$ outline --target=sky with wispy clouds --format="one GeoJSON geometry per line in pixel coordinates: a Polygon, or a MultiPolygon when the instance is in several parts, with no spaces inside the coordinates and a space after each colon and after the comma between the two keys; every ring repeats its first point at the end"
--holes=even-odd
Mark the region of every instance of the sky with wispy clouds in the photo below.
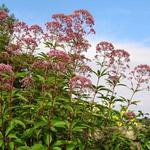
{"type": "MultiPolygon", "coordinates": [[[[115,47],[127,50],[131,55],[132,65],[141,64],[141,63],[150,65],[150,0],[0,0],[0,5],[5,4],[10,10],[10,12],[14,13],[17,18],[29,24],[38,24],[44,27],[44,23],[51,20],[52,14],[59,13],[65,13],[69,14],[75,10],[82,9],[86,9],[94,16],[95,20],[95,25],[96,35],[91,37],[91,42],[95,45],[97,41],[104,40],[114,43],[115,47]]],[[[143,101],[138,105],[137,109],[141,109],[146,112],[150,112],[150,93],[144,93],[137,97],[143,101]]]]}

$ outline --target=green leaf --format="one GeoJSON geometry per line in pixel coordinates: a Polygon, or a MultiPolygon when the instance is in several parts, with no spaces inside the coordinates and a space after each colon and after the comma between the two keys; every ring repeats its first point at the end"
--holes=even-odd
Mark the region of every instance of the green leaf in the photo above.
{"type": "Polygon", "coordinates": [[[11,139],[17,139],[18,137],[14,134],[16,133],[11,133],[7,136],[11,139]]]}
{"type": "Polygon", "coordinates": [[[34,144],[31,148],[30,150],[47,150],[47,149],[44,145],[40,144],[34,144]]]}
{"type": "Polygon", "coordinates": [[[4,142],[3,140],[0,140],[0,148],[3,146],[4,142]]]}
{"type": "Polygon", "coordinates": [[[134,101],[132,101],[131,104],[133,105],[137,105],[137,103],[141,102],[137,100],[134,101]]]}
{"type": "Polygon", "coordinates": [[[31,149],[27,146],[21,146],[16,149],[18,150],[27,150],[31,149]]]}
{"type": "Polygon", "coordinates": [[[61,119],[56,118],[51,120],[51,124],[55,127],[59,127],[64,128],[66,127],[66,122],[64,121],[59,120],[61,119]]]}
{"type": "Polygon", "coordinates": [[[52,138],[51,134],[49,134],[47,133],[44,137],[45,144],[48,146],[50,143],[51,145],[52,139],[52,138]]]}
{"type": "Polygon", "coordinates": [[[6,130],[5,136],[6,136],[18,125],[22,126],[25,130],[25,125],[22,121],[15,119],[13,119],[10,123],[6,130]]]}
{"type": "Polygon", "coordinates": [[[26,132],[23,133],[23,137],[26,138],[28,138],[32,136],[34,132],[35,129],[34,128],[30,128],[24,131],[26,132]]]}
{"type": "Polygon", "coordinates": [[[45,83],[45,81],[44,77],[40,75],[36,75],[37,78],[38,76],[39,81],[42,81],[40,82],[45,83]]]}
{"type": "Polygon", "coordinates": [[[149,150],[150,150],[150,142],[149,140],[146,144],[146,146],[148,149],[149,150]]]}
{"type": "Polygon", "coordinates": [[[14,142],[10,142],[9,144],[10,150],[14,150],[14,146],[15,146],[14,142]]]}
{"type": "Polygon", "coordinates": [[[56,146],[60,146],[67,143],[65,142],[67,141],[62,140],[58,140],[53,144],[54,148],[56,146]]]}
{"type": "Polygon", "coordinates": [[[17,74],[16,72],[16,77],[19,78],[20,77],[21,78],[25,77],[28,73],[29,72],[18,72],[17,74]]]}
{"type": "Polygon", "coordinates": [[[53,147],[53,149],[51,150],[63,150],[59,147],[53,147]]]}
{"type": "Polygon", "coordinates": [[[67,146],[67,150],[74,150],[76,146],[77,143],[73,141],[69,141],[69,144],[67,146]]]}
{"type": "Polygon", "coordinates": [[[28,102],[28,99],[21,94],[20,93],[16,93],[15,96],[16,96],[21,100],[25,102],[28,102]]]}
{"type": "Polygon", "coordinates": [[[88,127],[82,126],[76,126],[73,128],[73,132],[80,132],[84,129],[88,127]]]}
{"type": "Polygon", "coordinates": [[[47,122],[46,122],[42,120],[40,121],[35,123],[34,128],[36,129],[40,127],[43,127],[47,125],[47,122]]]}

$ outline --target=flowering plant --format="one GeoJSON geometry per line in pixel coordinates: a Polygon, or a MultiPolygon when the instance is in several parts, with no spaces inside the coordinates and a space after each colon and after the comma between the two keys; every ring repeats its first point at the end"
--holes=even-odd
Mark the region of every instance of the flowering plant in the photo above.
{"type": "Polygon", "coordinates": [[[138,114],[130,110],[130,106],[138,103],[133,98],[136,93],[145,89],[149,89],[150,73],[150,66],[146,65],[139,65],[132,71],[130,71],[129,63],[130,59],[130,55],[127,51],[120,49],[115,49],[112,43],[104,41],[97,44],[96,49],[96,54],[94,62],[98,69],[96,70],[89,66],[90,59],[86,57],[85,53],[91,46],[86,36],[90,34],[95,34],[94,25],[94,20],[91,14],[85,10],[78,10],[69,15],[61,14],[56,14],[52,16],[52,21],[45,24],[46,30],[37,25],[33,25],[29,26],[25,23],[12,18],[5,9],[0,10],[0,100],[0,149],[5,150],[25,150],[29,149],[36,150],[78,150],[115,149],[117,150],[122,149],[126,150],[131,149],[150,149],[150,136],[144,133],[149,130],[149,125],[146,129],[143,122],[138,118],[142,113],[138,114]],[[118,86],[128,87],[132,93],[129,99],[119,95],[117,89],[118,86]],[[42,44],[50,51],[44,53],[44,48],[42,53],[37,53],[42,44]],[[114,109],[118,102],[122,104],[119,111],[114,109]],[[123,85],[122,80],[128,80],[131,85],[123,85]],[[92,78],[97,79],[96,83],[92,82],[92,78]],[[141,127],[146,130],[141,130],[141,127]]]}

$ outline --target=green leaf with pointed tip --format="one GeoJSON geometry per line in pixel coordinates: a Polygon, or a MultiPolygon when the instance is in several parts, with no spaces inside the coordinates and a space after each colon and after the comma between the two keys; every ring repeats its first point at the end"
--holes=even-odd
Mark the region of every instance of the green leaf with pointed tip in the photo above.
{"type": "Polygon", "coordinates": [[[18,125],[22,126],[25,130],[26,125],[25,127],[25,125],[21,120],[13,119],[8,126],[6,130],[5,135],[6,136],[18,125]]]}
{"type": "Polygon", "coordinates": [[[55,118],[51,120],[51,122],[52,126],[57,127],[65,128],[66,126],[66,122],[65,121],[61,121],[59,118],[55,118]]]}

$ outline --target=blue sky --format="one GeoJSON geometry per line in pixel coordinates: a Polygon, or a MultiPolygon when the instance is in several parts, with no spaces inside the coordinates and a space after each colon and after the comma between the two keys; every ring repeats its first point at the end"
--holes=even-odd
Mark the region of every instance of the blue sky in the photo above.
{"type": "Polygon", "coordinates": [[[96,37],[99,37],[110,40],[117,40],[123,42],[137,42],[143,45],[150,46],[150,0],[0,0],[0,4],[4,3],[10,10],[12,12],[16,15],[16,17],[30,24],[39,23],[37,24],[43,25],[47,21],[51,20],[51,15],[55,13],[70,13],[75,10],[80,9],[86,9],[94,16],[95,20],[95,28],[97,32],[96,37]]]}

